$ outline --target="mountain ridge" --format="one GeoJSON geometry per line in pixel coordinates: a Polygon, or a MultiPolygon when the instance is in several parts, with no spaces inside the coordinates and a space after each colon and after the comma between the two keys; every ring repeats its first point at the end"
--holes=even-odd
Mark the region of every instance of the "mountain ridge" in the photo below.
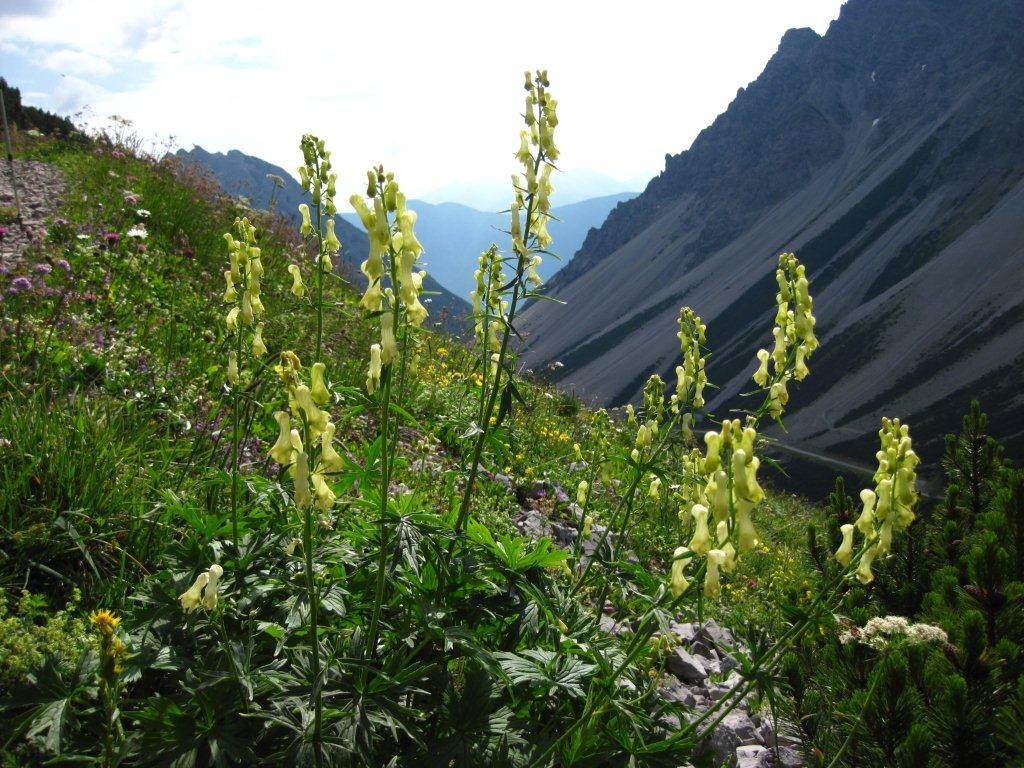
{"type": "MultiPolygon", "coordinates": [[[[180,149],[174,156],[183,162],[197,164],[211,173],[227,194],[246,196],[254,208],[266,210],[276,186],[267,176],[271,174],[280,177],[283,184],[276,191],[276,209],[299,223],[298,204],[307,201],[307,195],[296,180],[284,169],[259,158],[234,149],[224,153],[210,153],[198,145],[189,151],[180,149]]],[[[457,334],[465,333],[466,319],[471,310],[468,301],[453,293],[440,283],[429,273],[424,283],[424,290],[432,293],[428,304],[432,322],[443,322],[447,329],[457,334]]],[[[340,265],[346,277],[354,282],[361,289],[365,288],[365,278],[358,269],[369,253],[369,243],[366,233],[339,214],[336,219],[336,233],[342,244],[340,265]]]]}
{"type": "Polygon", "coordinates": [[[1006,364],[1024,369],[1024,321],[1021,297],[1006,287],[1024,283],[1024,183],[1024,86],[1024,10],[1014,2],[919,0],[893,5],[876,0],[849,0],[823,37],[810,30],[789,30],[763,71],[683,153],[667,156],[665,170],[638,197],[613,209],[603,226],[589,234],[575,259],[549,282],[548,293],[569,305],[540,302],[525,312],[520,330],[529,335],[525,361],[568,387],[606,405],[635,401],[648,374],[656,372],[672,383],[678,354],[674,322],[680,306],[688,303],[705,319],[712,356],[708,376],[723,388],[709,404],[715,412],[744,404],[739,394],[750,389],[756,347],[769,345],[776,255],[790,249],[807,265],[823,347],[809,363],[813,374],[793,392],[786,437],[819,452],[855,459],[869,447],[881,413],[896,409],[913,424],[930,459],[937,459],[943,432],[954,430],[972,392],[980,395],[1010,444],[1024,441],[1017,390],[996,373],[1006,364]],[[959,342],[962,358],[942,365],[945,351],[959,342]],[[968,351],[975,371],[963,370],[968,351]]]}

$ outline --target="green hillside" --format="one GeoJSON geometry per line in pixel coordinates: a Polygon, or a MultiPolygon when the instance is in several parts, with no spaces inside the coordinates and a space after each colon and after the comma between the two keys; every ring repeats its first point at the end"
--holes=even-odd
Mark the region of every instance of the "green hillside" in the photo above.
{"type": "Polygon", "coordinates": [[[300,233],[290,218],[252,210],[174,160],[138,156],[101,136],[66,140],[15,131],[17,177],[30,220],[0,200],[0,751],[3,764],[456,766],[903,765],[1011,765],[1023,754],[1024,475],[1004,459],[977,410],[948,444],[946,497],[935,511],[918,504],[911,437],[897,420],[884,422],[870,500],[856,506],[840,486],[826,510],[774,492],[760,431],[796,400],[815,347],[809,288],[796,256],[780,256],[778,352],[750,382],[750,412],[720,418],[705,437],[688,429],[703,406],[707,349],[701,319],[685,308],[679,315],[679,382],[646,381],[643,408],[608,414],[520,374],[514,354],[516,308],[536,296],[530,256],[548,247],[545,216],[557,194],[555,115],[545,72],[527,78],[538,141],[524,145],[519,237],[480,265],[476,340],[466,345],[435,331],[419,299],[418,244],[397,178],[378,168],[358,192],[369,237],[368,288],[362,295],[333,270],[339,246],[326,224],[335,192],[327,148],[307,135],[295,155],[306,169],[310,226],[300,233]]]}

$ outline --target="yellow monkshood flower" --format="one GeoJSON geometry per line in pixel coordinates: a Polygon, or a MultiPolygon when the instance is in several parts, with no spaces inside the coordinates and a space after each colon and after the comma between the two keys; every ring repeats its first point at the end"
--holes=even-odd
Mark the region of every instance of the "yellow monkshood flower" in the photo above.
{"type": "Polygon", "coordinates": [[[325,384],[325,372],[326,368],[325,364],[321,362],[316,362],[311,367],[311,395],[313,402],[319,405],[326,405],[330,400],[330,393],[325,384]]]}
{"type": "Polygon", "coordinates": [[[874,489],[867,488],[859,492],[863,510],[854,524],[842,526],[843,542],[834,557],[846,567],[852,562],[854,529],[860,533],[867,547],[859,561],[856,576],[861,582],[867,584],[873,579],[872,566],[876,559],[884,558],[890,553],[894,536],[908,529],[915,519],[914,507],[918,499],[916,488],[916,468],[920,460],[913,449],[908,426],[900,423],[900,419],[883,418],[879,435],[881,448],[877,453],[878,467],[873,477],[876,484],[874,489]]]}
{"type": "Polygon", "coordinates": [[[265,324],[261,322],[257,326],[254,335],[252,345],[252,352],[255,357],[263,357],[267,352],[267,348],[262,337],[263,330],[265,324]]]}
{"type": "Polygon", "coordinates": [[[776,419],[780,418],[788,399],[786,384],[790,378],[801,382],[808,374],[807,360],[818,346],[818,341],[814,333],[815,319],[813,312],[813,301],[809,293],[809,286],[805,268],[792,253],[783,253],[779,257],[776,279],[779,289],[776,295],[777,309],[773,334],[775,344],[772,352],[762,349],[756,352],[760,365],[752,377],[759,387],[769,387],[769,413],[776,419]],[[772,363],[773,372],[769,373],[769,362],[772,363]]]}
{"type": "Polygon", "coordinates": [[[382,373],[381,352],[381,348],[379,344],[372,344],[370,352],[370,361],[366,383],[366,387],[369,394],[373,394],[379,386],[382,373]]]}
{"type": "Polygon", "coordinates": [[[674,552],[670,575],[670,588],[673,596],[677,598],[685,592],[689,586],[689,582],[685,576],[685,572],[688,562],[684,557],[689,550],[684,546],[679,546],[674,552]]]}
{"type": "Polygon", "coordinates": [[[329,422],[325,426],[321,438],[321,456],[320,454],[321,467],[324,472],[331,473],[339,472],[344,467],[344,462],[342,458],[333,447],[333,441],[336,428],[333,423],[329,422]]]}
{"type": "Polygon", "coordinates": [[[290,291],[296,297],[301,298],[305,295],[305,290],[301,275],[300,269],[298,265],[293,263],[289,265],[288,272],[293,276],[293,282],[290,291]]]}
{"type": "Polygon", "coordinates": [[[212,611],[216,608],[217,602],[217,590],[219,579],[223,574],[223,570],[221,566],[217,564],[212,564],[208,571],[209,577],[208,582],[204,590],[204,594],[202,604],[206,611],[212,611]]]}
{"type": "Polygon", "coordinates": [[[719,549],[712,549],[707,554],[707,561],[704,588],[704,596],[711,598],[719,598],[721,594],[720,573],[719,569],[726,562],[726,553],[719,549]]]}
{"type": "MultiPolygon", "coordinates": [[[[294,502],[296,507],[300,510],[304,509],[312,504],[312,497],[309,484],[309,467],[308,456],[304,452],[298,451],[296,454],[295,464],[294,489],[294,502]]],[[[297,431],[293,430],[293,434],[297,431]]]]}
{"type": "Polygon", "coordinates": [[[326,227],[327,233],[324,244],[327,254],[335,254],[340,250],[341,244],[335,233],[335,220],[332,218],[327,220],[326,227]]]}
{"type": "Polygon", "coordinates": [[[706,506],[699,504],[694,504],[690,511],[695,521],[695,530],[688,546],[690,550],[700,555],[706,555],[710,549],[711,539],[708,524],[708,519],[709,511],[706,506]]]}
{"type": "Polygon", "coordinates": [[[279,426],[279,435],[274,445],[269,452],[269,457],[281,466],[289,466],[293,460],[292,455],[291,434],[291,416],[286,412],[282,411],[278,411],[273,414],[279,426]]]}
{"type": "Polygon", "coordinates": [[[585,480],[581,480],[578,485],[577,492],[577,503],[580,507],[584,507],[587,502],[589,487],[589,483],[585,480]]]}
{"type": "Polygon", "coordinates": [[[180,603],[186,614],[190,613],[196,609],[200,604],[202,597],[202,591],[210,581],[210,575],[208,571],[204,571],[196,577],[195,581],[191,587],[179,596],[180,603]]]}

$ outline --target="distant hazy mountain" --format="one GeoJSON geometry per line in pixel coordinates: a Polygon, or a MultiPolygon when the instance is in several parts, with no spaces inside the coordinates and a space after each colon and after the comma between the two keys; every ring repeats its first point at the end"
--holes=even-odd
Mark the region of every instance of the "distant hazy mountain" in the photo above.
{"type": "Polygon", "coordinates": [[[926,462],[938,461],[943,432],[956,430],[973,394],[980,397],[994,435],[1009,441],[1011,455],[1024,456],[1024,57],[1024,3],[1016,0],[849,0],[823,37],[809,29],[789,30],[762,74],[683,153],[668,157],[665,169],[640,196],[617,207],[569,264],[553,278],[549,293],[568,305],[540,301],[527,310],[519,329],[528,335],[527,361],[539,370],[546,361],[562,361],[556,377],[563,384],[606,404],[635,401],[647,376],[655,371],[672,383],[679,353],[675,322],[680,306],[689,305],[708,323],[709,379],[721,387],[711,406],[717,412],[744,403],[737,394],[750,388],[757,346],[770,346],[776,254],[793,250],[808,267],[822,347],[810,362],[811,376],[792,392],[787,441],[814,451],[866,463],[873,461],[880,415],[899,416],[909,422],[926,462]]]}
{"type": "MultiPolygon", "coordinates": [[[[293,177],[282,168],[236,150],[225,153],[210,153],[197,146],[190,151],[179,150],[176,155],[186,162],[196,163],[209,170],[227,194],[244,196],[250,200],[254,208],[266,210],[274,187],[267,174],[274,174],[284,180],[284,186],[277,193],[275,209],[299,222],[298,205],[308,201],[308,196],[293,177]]],[[[342,244],[341,253],[346,276],[365,289],[365,279],[357,268],[368,255],[369,245],[365,232],[346,221],[344,217],[337,216],[336,233],[342,244]]],[[[464,327],[462,320],[470,310],[468,300],[454,294],[430,275],[424,285],[425,290],[440,293],[431,298],[428,308],[433,319],[439,319],[443,310],[447,310],[448,328],[461,333],[464,327]]]]}
{"type": "MultiPolygon", "coordinates": [[[[510,250],[508,236],[502,230],[508,227],[508,215],[484,212],[456,203],[431,204],[420,200],[409,200],[408,207],[417,213],[416,233],[425,250],[424,259],[428,273],[459,296],[467,296],[475,286],[473,272],[478,267],[478,256],[494,242],[506,252],[510,250]]],[[[634,193],[620,193],[553,208],[552,213],[558,220],[550,223],[549,230],[553,238],[551,249],[561,260],[546,256],[538,270],[545,281],[569,261],[583,242],[589,230],[600,225],[616,205],[633,197],[634,193]]],[[[357,226],[361,226],[356,214],[341,214],[357,226]]]]}
{"type": "MultiPolygon", "coordinates": [[[[418,196],[421,200],[436,204],[455,202],[480,211],[495,212],[507,209],[511,202],[511,184],[509,178],[489,178],[470,181],[453,182],[418,196]]],[[[552,201],[564,206],[588,199],[616,195],[626,191],[635,193],[645,185],[647,179],[635,179],[619,180],[584,168],[558,172],[553,178],[556,189],[552,201]]]]}

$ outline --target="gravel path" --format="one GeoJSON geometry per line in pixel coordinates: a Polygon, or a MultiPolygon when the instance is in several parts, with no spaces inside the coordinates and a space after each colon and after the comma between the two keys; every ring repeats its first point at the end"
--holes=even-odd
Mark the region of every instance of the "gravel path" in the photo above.
{"type": "MultiPolygon", "coordinates": [[[[45,223],[47,218],[53,215],[62,202],[66,187],[66,183],[61,172],[51,165],[37,161],[15,160],[13,169],[21,211],[21,225],[16,221],[4,224],[8,231],[0,239],[0,263],[9,267],[19,262],[25,250],[35,239],[40,240],[45,236],[45,223]]],[[[0,170],[0,207],[16,211],[11,165],[5,159],[0,170]]]]}

